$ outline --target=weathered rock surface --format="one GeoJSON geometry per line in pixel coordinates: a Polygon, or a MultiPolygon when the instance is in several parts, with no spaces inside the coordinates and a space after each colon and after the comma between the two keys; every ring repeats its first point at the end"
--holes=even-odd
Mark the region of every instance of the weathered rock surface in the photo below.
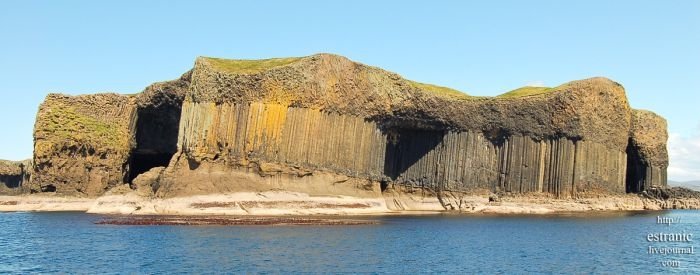
{"type": "Polygon", "coordinates": [[[403,128],[421,130],[481,131],[496,140],[514,134],[526,135],[539,140],[554,137],[567,137],[571,139],[589,139],[612,148],[625,148],[629,134],[631,113],[622,85],[604,78],[595,78],[567,83],[539,96],[512,98],[458,96],[422,88],[396,74],[354,62],[340,56],[321,54],[298,59],[290,63],[255,72],[233,70],[221,65],[224,61],[207,58],[198,58],[193,72],[191,93],[186,102],[222,104],[257,102],[317,110],[325,112],[364,118],[376,122],[380,128],[403,128]]]}
{"type": "Polygon", "coordinates": [[[14,161],[0,160],[0,194],[4,194],[8,195],[22,193],[20,192],[25,191],[21,189],[23,183],[28,182],[31,177],[32,164],[30,160],[20,161],[14,161]]]}
{"type": "Polygon", "coordinates": [[[189,88],[191,72],[187,72],[176,80],[156,83],[148,87],[140,94],[136,96],[137,108],[134,126],[131,131],[134,141],[129,160],[127,182],[130,182],[140,174],[145,172],[154,167],[161,166],[167,166],[172,156],[177,150],[177,140],[183,100],[189,88]]]}
{"type": "Polygon", "coordinates": [[[112,94],[104,94],[73,96],[49,94],[39,109],[35,126],[34,170],[37,176],[27,185],[31,192],[56,192],[73,195],[94,197],[102,194],[108,189],[130,182],[139,174],[147,171],[154,166],[144,166],[143,162],[166,165],[175,151],[181,104],[189,85],[189,73],[185,73],[179,80],[156,83],[146,88],[142,93],[131,96],[112,94]]]}
{"type": "Polygon", "coordinates": [[[161,174],[166,167],[155,167],[139,175],[133,179],[131,184],[131,188],[135,189],[140,195],[148,197],[153,196],[155,191],[159,189],[159,182],[161,174]]]}
{"type": "Polygon", "coordinates": [[[628,187],[628,192],[637,192],[649,189],[655,187],[663,187],[667,186],[667,180],[668,154],[666,148],[666,142],[668,138],[667,125],[665,119],[649,111],[641,110],[634,110],[629,142],[627,150],[628,158],[627,176],[630,180],[628,187]]]}
{"type": "Polygon", "coordinates": [[[103,193],[107,189],[123,183],[125,176],[125,163],[128,158],[132,142],[131,130],[136,100],[132,97],[115,94],[105,94],[74,96],[68,96],[50,93],[40,107],[37,115],[34,134],[34,176],[29,186],[32,192],[58,192],[75,195],[94,195],[103,193]]]}
{"type": "Polygon", "coordinates": [[[322,54],[306,57],[252,61],[198,58],[193,69],[177,80],[154,84],[137,96],[100,95],[72,97],[50,95],[40,109],[35,130],[35,172],[39,175],[32,182],[33,190],[40,191],[51,185],[58,192],[76,192],[95,197],[116,184],[130,183],[139,189],[150,185],[158,198],[233,192],[263,192],[283,190],[319,195],[356,195],[360,197],[381,197],[385,190],[420,189],[435,195],[444,206],[461,204],[458,194],[493,192],[501,194],[540,193],[566,198],[637,192],[666,184],[667,155],[665,145],[667,137],[665,121],[651,112],[631,110],[622,85],[605,78],[594,78],[571,82],[535,95],[510,97],[472,97],[446,88],[405,80],[396,74],[354,62],[340,56],[322,54]],[[146,172],[155,167],[166,167],[161,171],[146,172]],[[104,128],[116,133],[104,136],[104,128]]]}
{"type": "MultiPolygon", "coordinates": [[[[442,93],[401,78],[395,74],[353,62],[345,58],[331,55],[318,55],[294,60],[284,60],[284,64],[263,70],[241,71],[218,59],[198,58],[192,76],[192,88],[183,105],[179,144],[187,163],[219,162],[234,166],[242,160],[283,163],[290,166],[333,171],[351,176],[442,191],[465,191],[483,189],[507,192],[545,192],[565,197],[602,193],[623,193],[626,189],[627,146],[630,138],[632,113],[621,85],[605,78],[595,78],[567,83],[537,96],[510,98],[479,98],[442,93]]],[[[660,178],[643,178],[642,181],[656,181],[663,184],[660,178]]]]}
{"type": "Polygon", "coordinates": [[[21,178],[23,174],[23,168],[21,163],[3,160],[0,160],[0,182],[7,186],[6,187],[10,188],[14,187],[18,187],[20,182],[21,182],[21,178]]]}

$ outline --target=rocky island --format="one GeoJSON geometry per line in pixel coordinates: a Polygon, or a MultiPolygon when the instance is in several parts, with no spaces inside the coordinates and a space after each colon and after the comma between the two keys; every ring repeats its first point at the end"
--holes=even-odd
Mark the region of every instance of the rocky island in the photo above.
{"type": "Polygon", "coordinates": [[[562,211],[700,208],[700,195],[687,189],[667,187],[666,120],[652,112],[630,108],[622,85],[606,78],[593,78],[569,82],[556,87],[525,87],[494,97],[471,96],[449,88],[411,81],[393,73],[328,53],[304,57],[257,60],[233,60],[198,57],[192,69],[173,81],[155,83],[136,95],[102,94],[74,96],[49,94],[39,108],[34,129],[34,153],[32,161],[0,163],[0,210],[76,210],[97,213],[194,215],[372,214],[414,211],[444,211],[490,213],[547,213],[562,211]]]}

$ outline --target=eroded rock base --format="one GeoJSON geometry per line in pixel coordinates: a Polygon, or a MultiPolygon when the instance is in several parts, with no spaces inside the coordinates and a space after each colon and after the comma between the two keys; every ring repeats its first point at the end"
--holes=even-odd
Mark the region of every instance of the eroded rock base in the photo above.
{"type": "MultiPolygon", "coordinates": [[[[137,191],[110,193],[96,199],[38,195],[15,196],[0,196],[0,211],[77,211],[102,214],[142,215],[232,216],[299,216],[322,215],[376,215],[409,214],[463,213],[482,214],[548,214],[572,212],[627,211],[677,209],[700,209],[700,193],[696,192],[679,197],[665,197],[647,193],[639,195],[632,194],[569,199],[559,199],[540,194],[503,195],[453,192],[440,194],[418,189],[408,190],[402,187],[397,189],[389,188],[374,198],[333,195],[311,195],[304,193],[281,191],[257,192],[242,192],[167,198],[158,198],[140,195],[137,191]]],[[[676,191],[657,191],[666,195],[680,192],[676,191]]]]}

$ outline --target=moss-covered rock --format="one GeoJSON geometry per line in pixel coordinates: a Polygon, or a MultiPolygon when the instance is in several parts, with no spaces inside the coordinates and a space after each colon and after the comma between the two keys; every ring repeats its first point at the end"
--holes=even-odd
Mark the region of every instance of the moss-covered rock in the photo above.
{"type": "Polygon", "coordinates": [[[306,57],[257,60],[232,60],[200,57],[195,61],[194,68],[177,80],[153,84],[136,96],[108,94],[79,96],[49,95],[40,108],[35,128],[35,178],[31,185],[34,191],[52,190],[95,196],[116,185],[128,182],[154,167],[167,166],[157,180],[173,190],[195,190],[199,193],[218,190],[238,190],[250,183],[232,182],[246,171],[260,170],[253,163],[272,163],[291,178],[306,177],[289,171],[323,171],[371,181],[429,188],[438,193],[445,191],[463,191],[473,188],[489,189],[493,192],[546,192],[561,196],[640,191],[630,185],[664,185],[667,162],[665,123],[654,115],[631,110],[623,86],[607,78],[593,78],[569,82],[554,88],[526,87],[495,97],[470,96],[454,89],[407,80],[397,74],[331,54],[320,54],[306,57]],[[654,168],[625,175],[625,168],[637,166],[654,168]],[[638,159],[629,159],[631,146],[638,159]]]}
{"type": "Polygon", "coordinates": [[[50,94],[40,106],[35,125],[34,138],[34,149],[35,175],[30,186],[32,192],[53,191],[69,194],[95,196],[116,185],[123,183],[126,163],[132,146],[131,130],[135,116],[136,101],[134,97],[115,94],[104,94],[73,96],[50,94]]]}
{"type": "Polygon", "coordinates": [[[367,118],[385,127],[441,129],[481,131],[489,134],[497,133],[496,138],[514,134],[521,134],[541,140],[552,136],[594,140],[613,148],[622,150],[626,147],[631,116],[623,86],[606,78],[594,78],[567,83],[534,96],[522,97],[471,97],[452,89],[409,81],[394,73],[351,61],[344,57],[327,54],[320,54],[301,58],[285,65],[269,67],[252,73],[241,73],[221,68],[222,59],[198,58],[192,76],[192,86],[187,100],[194,102],[235,103],[250,102],[262,102],[314,109],[367,118]]]}
{"type": "Polygon", "coordinates": [[[544,94],[553,90],[552,88],[548,87],[541,87],[525,86],[505,93],[498,96],[499,97],[505,97],[503,98],[512,97],[517,97],[534,96],[544,94]]]}

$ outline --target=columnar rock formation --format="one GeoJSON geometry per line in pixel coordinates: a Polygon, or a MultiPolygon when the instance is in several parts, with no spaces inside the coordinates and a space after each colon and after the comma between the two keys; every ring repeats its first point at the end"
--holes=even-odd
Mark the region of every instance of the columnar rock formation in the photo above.
{"type": "Polygon", "coordinates": [[[397,75],[334,55],[322,54],[308,57],[249,61],[198,58],[193,69],[178,80],[155,84],[138,96],[103,95],[74,97],[50,95],[40,109],[35,132],[36,187],[53,186],[60,192],[77,191],[93,196],[116,184],[129,183],[151,168],[158,167],[159,175],[150,181],[158,196],[185,195],[192,189],[200,193],[253,189],[254,177],[277,177],[268,189],[284,186],[280,181],[293,182],[297,185],[310,184],[305,178],[323,173],[341,176],[363,185],[416,187],[436,193],[483,191],[521,193],[536,192],[568,197],[641,191],[666,184],[665,173],[667,163],[665,121],[651,112],[631,110],[621,85],[602,77],[571,82],[536,94],[504,97],[472,97],[447,88],[409,81],[397,75]],[[52,121],[84,136],[79,138],[68,135],[52,121]],[[114,134],[101,135],[104,130],[114,134]]]}
{"type": "Polygon", "coordinates": [[[146,88],[144,92],[134,96],[107,94],[72,96],[49,94],[44,102],[39,108],[34,133],[34,170],[36,175],[29,184],[29,189],[33,192],[57,191],[68,194],[93,196],[98,195],[115,186],[130,182],[136,175],[150,169],[150,162],[166,165],[175,151],[181,105],[185,90],[189,85],[189,74],[185,74],[181,79],[168,82],[156,83],[146,88]]]}
{"type": "Polygon", "coordinates": [[[666,148],[666,141],[668,138],[666,121],[661,117],[651,112],[643,110],[634,110],[629,143],[626,151],[628,155],[627,174],[629,181],[627,192],[639,192],[654,187],[662,187],[667,185],[667,178],[668,156],[666,148]]]}

